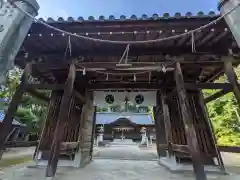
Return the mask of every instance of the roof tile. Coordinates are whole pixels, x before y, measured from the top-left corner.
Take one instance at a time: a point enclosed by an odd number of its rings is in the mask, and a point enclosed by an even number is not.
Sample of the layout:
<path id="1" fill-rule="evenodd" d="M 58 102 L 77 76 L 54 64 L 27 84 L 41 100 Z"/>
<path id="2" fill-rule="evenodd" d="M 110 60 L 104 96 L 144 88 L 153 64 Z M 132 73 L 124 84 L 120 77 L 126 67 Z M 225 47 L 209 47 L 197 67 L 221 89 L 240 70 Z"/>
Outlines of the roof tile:
<path id="1" fill-rule="evenodd" d="M 153 125 L 154 123 L 154 122 L 151 115 L 147 113 L 116 113 L 100 112 L 101 113 L 97 113 L 96 118 L 96 124 L 108 124 L 113 122 L 120 118 L 126 118 L 130 120 L 134 123 L 142 125 Z"/>
<path id="2" fill-rule="evenodd" d="M 199 11 L 196 15 L 194 15 L 190 12 L 188 12 L 184 15 L 183 15 L 179 12 L 177 12 L 172 16 L 171 17 L 169 13 L 164 13 L 161 17 L 156 13 L 155 13 L 151 16 L 146 15 L 148 14 L 144 14 L 138 17 L 136 15 L 132 15 L 132 16 L 128 18 L 124 15 L 122 15 L 118 18 L 114 17 L 116 16 L 110 15 L 107 19 L 102 15 L 95 19 L 93 16 L 89 16 L 87 20 L 82 17 L 81 16 L 76 19 L 75 19 L 72 17 L 68 17 L 65 21 L 63 17 L 59 17 L 57 21 L 50 17 L 46 20 L 46 22 L 50 23 L 57 22 L 68 22 L 81 21 L 79 22 L 86 21 L 99 21 L 112 20 L 110 21 L 117 20 L 115 21 L 122 20 L 120 21 L 129 20 L 150 20 L 167 19 L 171 19 L 188 18 L 195 18 L 208 17 L 213 18 L 211 17 L 219 16 L 219 14 L 216 14 L 213 10 L 206 14 L 205 15 L 203 11 Z M 39 18 L 38 20 L 43 21 L 45 21 L 43 18 Z"/>
<path id="3" fill-rule="evenodd" d="M 106 20 L 105 19 L 105 18 L 102 14 L 100 17 L 99 15 L 99 20 L 102 21 Z"/>

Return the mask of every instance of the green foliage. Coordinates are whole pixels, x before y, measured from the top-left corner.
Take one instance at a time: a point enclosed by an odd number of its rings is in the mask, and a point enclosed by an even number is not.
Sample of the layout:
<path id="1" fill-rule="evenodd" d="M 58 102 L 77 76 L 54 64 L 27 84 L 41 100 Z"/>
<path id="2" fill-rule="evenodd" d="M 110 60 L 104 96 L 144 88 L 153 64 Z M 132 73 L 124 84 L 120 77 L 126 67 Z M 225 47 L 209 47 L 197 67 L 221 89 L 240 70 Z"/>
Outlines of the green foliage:
<path id="1" fill-rule="evenodd" d="M 215 133 L 216 136 L 219 144 L 224 145 L 240 145 L 240 127 L 239 110 L 238 106 L 236 104 L 234 97 L 232 93 L 230 93 L 212 102 L 207 105 L 209 112 L 210 120 L 211 118 L 214 127 Z"/>
<path id="2" fill-rule="evenodd" d="M 223 145 L 240 145 L 240 118 L 239 113 L 240 111 L 239 106 L 236 101 L 234 96 L 233 93 L 229 93 L 207 104 L 207 106 L 210 118 L 214 127 L 215 134 L 217 138 L 218 144 Z M 209 90 L 205 90 L 204 92 L 204 96 L 206 97 L 216 92 L 217 91 Z M 227 78 L 225 76 L 221 76 L 216 82 L 227 82 Z M 235 70 L 237 74 L 239 77 L 240 75 L 240 69 L 239 67 Z"/>
<path id="3" fill-rule="evenodd" d="M 41 100 L 38 99 L 33 97 L 28 94 L 24 94 L 23 98 L 22 99 L 21 104 L 17 111 L 15 115 L 19 120 L 19 121 L 27 126 L 27 129 L 30 134 L 35 134 L 39 133 L 47 112 L 47 104 Z M 5 99 L 9 102 L 11 99 L 16 89 L 20 82 L 20 78 L 22 73 L 22 71 L 16 67 L 8 73 L 7 78 L 6 84 L 1 86 L 0 97 L 1 99 Z M 4 102 L 5 103 L 0 103 L 0 109 L 2 109 L 6 110 L 8 105 Z M 48 97 L 50 93 L 47 91 L 42 92 L 45 93 Z"/>
<path id="4" fill-rule="evenodd" d="M 6 81 L 5 85 L 1 85 L 0 92 L 0 98 L 10 100 L 13 95 L 14 92 L 17 86 L 19 85 L 20 79 L 22 72 L 21 70 L 15 67 L 16 68 L 14 68 L 8 72 Z"/>

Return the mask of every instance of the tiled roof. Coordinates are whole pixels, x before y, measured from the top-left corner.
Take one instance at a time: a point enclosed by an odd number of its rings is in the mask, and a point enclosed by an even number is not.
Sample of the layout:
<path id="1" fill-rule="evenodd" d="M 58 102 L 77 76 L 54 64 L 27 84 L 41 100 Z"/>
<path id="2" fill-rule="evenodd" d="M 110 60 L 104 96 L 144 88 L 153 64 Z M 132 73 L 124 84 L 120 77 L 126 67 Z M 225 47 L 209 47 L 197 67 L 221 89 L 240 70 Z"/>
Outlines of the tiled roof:
<path id="1" fill-rule="evenodd" d="M 108 124 L 113 122 L 120 118 L 126 118 L 133 122 L 134 123 L 142 125 L 153 125 L 154 123 L 154 122 L 151 115 L 147 113 L 113 113 L 105 112 L 101 112 L 96 114 L 96 124 Z"/>
<path id="2" fill-rule="evenodd" d="M 12 124 L 18 126 L 24 126 L 26 125 L 22 124 L 16 120 L 14 118 Z M 5 116 L 5 115 L 4 111 L 1 111 L 0 109 L 0 122 L 2 122 Z"/>
<path id="3" fill-rule="evenodd" d="M 71 17 L 69 17 L 66 19 L 65 19 L 62 17 L 60 17 L 56 20 L 50 17 L 46 20 L 42 19 L 44 18 L 39 18 L 39 20 L 44 21 L 51 23 L 58 22 L 72 22 L 95 21 L 118 21 L 145 20 L 151 20 L 168 19 L 172 19 L 191 18 L 203 18 L 210 17 L 208 18 L 218 17 L 219 15 L 219 13 L 215 13 L 214 11 L 210 11 L 209 13 L 205 14 L 205 13 L 201 11 L 196 14 L 192 14 L 191 12 L 187 12 L 186 14 L 182 14 L 178 12 L 173 15 L 172 17 L 169 13 L 165 13 L 161 16 L 157 14 L 156 13 L 151 16 L 144 14 L 143 15 L 139 17 L 135 15 L 129 16 L 131 17 L 127 17 L 124 15 L 119 16 L 121 17 L 116 17 L 112 15 L 110 15 L 109 17 L 101 16 L 97 17 L 99 18 L 94 18 L 93 16 L 89 16 L 86 20 L 82 17 L 75 18 Z"/>

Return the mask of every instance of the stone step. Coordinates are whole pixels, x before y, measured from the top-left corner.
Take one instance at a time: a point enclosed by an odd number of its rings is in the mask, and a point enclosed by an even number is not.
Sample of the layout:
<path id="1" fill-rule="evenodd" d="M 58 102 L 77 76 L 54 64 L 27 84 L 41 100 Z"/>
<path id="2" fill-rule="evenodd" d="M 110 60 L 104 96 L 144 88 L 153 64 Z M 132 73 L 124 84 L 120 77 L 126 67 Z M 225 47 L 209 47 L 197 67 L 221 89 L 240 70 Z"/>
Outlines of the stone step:
<path id="1" fill-rule="evenodd" d="M 130 145 L 137 146 L 137 143 L 133 142 L 133 140 L 131 139 L 114 139 L 113 142 L 110 143 L 111 146 L 129 146 Z"/>

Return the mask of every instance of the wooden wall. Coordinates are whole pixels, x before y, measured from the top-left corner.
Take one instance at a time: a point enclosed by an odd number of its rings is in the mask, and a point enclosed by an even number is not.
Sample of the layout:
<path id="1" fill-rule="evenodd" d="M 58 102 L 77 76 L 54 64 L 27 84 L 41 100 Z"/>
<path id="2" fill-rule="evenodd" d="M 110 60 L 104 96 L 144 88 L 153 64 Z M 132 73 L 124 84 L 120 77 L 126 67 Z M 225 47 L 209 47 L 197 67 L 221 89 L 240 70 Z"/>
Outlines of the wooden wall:
<path id="1" fill-rule="evenodd" d="M 208 119 L 205 118 L 202 108 L 199 102 L 199 91 L 188 91 L 187 93 L 193 118 L 193 122 L 196 130 L 197 137 L 198 143 L 199 141 L 200 152 L 201 154 L 205 164 L 213 164 L 213 158 L 217 156 L 215 146 L 212 138 L 212 134 L 208 124 Z M 187 145 L 186 132 L 185 134 L 183 119 L 182 121 L 182 116 L 180 112 L 180 106 L 178 98 L 176 92 L 174 95 L 168 98 L 167 102 L 169 106 L 169 110 L 171 122 L 173 144 L 186 145 Z M 190 154 L 182 153 L 177 151 L 176 155 L 178 160 L 182 160 L 186 159 L 190 160 Z"/>

